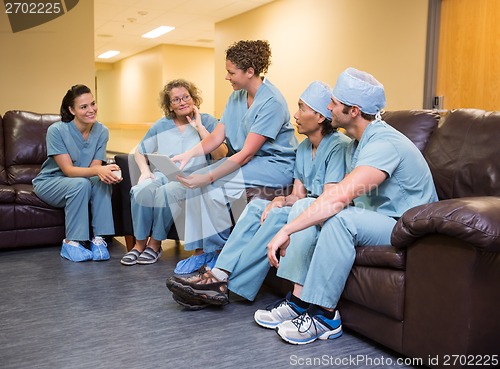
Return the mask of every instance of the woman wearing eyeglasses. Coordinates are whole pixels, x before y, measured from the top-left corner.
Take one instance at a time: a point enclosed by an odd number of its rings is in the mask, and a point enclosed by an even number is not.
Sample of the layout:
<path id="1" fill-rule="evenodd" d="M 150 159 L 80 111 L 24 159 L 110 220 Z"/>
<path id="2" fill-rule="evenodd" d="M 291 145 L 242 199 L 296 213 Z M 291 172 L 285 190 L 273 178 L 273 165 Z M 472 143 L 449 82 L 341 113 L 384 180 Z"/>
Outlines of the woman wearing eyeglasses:
<path id="1" fill-rule="evenodd" d="M 226 52 L 226 80 L 230 82 L 234 90 L 229 98 L 219 123 L 212 134 L 203 139 L 201 143 L 172 159 L 180 163 L 181 168 L 186 167 L 224 142 L 228 145 L 231 156 L 179 180 L 185 187 L 190 188 L 186 200 L 186 236 L 184 246 L 185 250 L 195 250 L 190 258 L 180 261 L 174 270 L 174 274 L 188 274 L 195 271 L 203 265 L 213 266 L 220 251 L 228 238 L 232 223 L 229 207 L 233 209 L 233 219 L 237 219 L 237 208 L 241 209 L 246 201 L 245 189 L 249 187 L 274 187 L 282 188 L 291 185 L 295 158 L 295 151 L 298 144 L 290 118 L 288 106 L 280 91 L 268 80 L 263 77 L 271 63 L 271 48 L 266 40 L 243 40 L 230 45 Z"/>
<path id="2" fill-rule="evenodd" d="M 160 94 L 161 106 L 165 115 L 153 124 L 135 150 L 134 157 L 141 173 L 137 184 L 131 188 L 131 208 L 134 234 L 136 242 L 132 250 L 123 256 L 120 262 L 124 265 L 145 264 L 155 263 L 161 255 L 161 243 L 166 237 L 171 226 L 179 217 L 182 211 L 182 204 L 187 190 L 179 182 L 169 181 L 165 175 L 157 170 L 151 171 L 146 158 L 147 154 L 155 153 L 171 156 L 181 153 L 192 148 L 213 131 L 218 123 L 217 119 L 211 115 L 198 112 L 202 101 L 199 89 L 191 82 L 181 79 L 175 79 L 166 84 Z M 190 162 L 183 170 L 188 174 L 207 165 L 207 156 L 199 156 Z M 226 146 L 222 143 L 210 153 L 213 159 L 219 159 L 225 156 L 227 152 Z"/>

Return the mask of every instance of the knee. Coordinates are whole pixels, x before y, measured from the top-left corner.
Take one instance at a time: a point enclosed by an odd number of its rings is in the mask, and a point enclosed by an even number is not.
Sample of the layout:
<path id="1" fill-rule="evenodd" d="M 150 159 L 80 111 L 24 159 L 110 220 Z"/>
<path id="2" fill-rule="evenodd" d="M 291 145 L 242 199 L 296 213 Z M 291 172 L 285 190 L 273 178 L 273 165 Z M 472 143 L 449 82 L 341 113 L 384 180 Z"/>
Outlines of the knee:
<path id="1" fill-rule="evenodd" d="M 90 196 L 92 187 L 90 182 L 87 178 L 83 178 L 79 177 L 80 178 L 73 178 L 72 183 L 73 193 L 76 194 L 86 194 Z"/>
<path id="2" fill-rule="evenodd" d="M 312 202 L 316 199 L 309 198 L 305 198 L 299 200 L 294 203 L 291 209 L 289 214 L 288 221 L 290 221 L 298 217 L 306 208 L 310 206 Z"/>
<path id="3" fill-rule="evenodd" d="M 335 215 L 324 222 L 322 226 L 322 233 L 337 234 L 335 235 L 341 234 L 339 233 L 352 235 L 354 238 L 357 233 L 357 229 L 356 224 L 353 220 L 353 216 L 355 216 L 355 214 L 349 211 L 341 211 Z"/>
<path id="4" fill-rule="evenodd" d="M 112 191 L 112 186 L 109 184 L 104 183 L 103 181 L 99 180 L 97 178 L 95 179 L 90 180 L 91 185 L 94 187 L 96 193 L 97 191 L 99 194 L 103 194 L 110 195 Z"/>
<path id="5" fill-rule="evenodd" d="M 185 200 L 186 195 L 186 189 L 176 182 L 170 182 L 160 187 L 156 192 L 155 197 L 155 202 L 166 203 L 176 203 Z"/>
<path id="6" fill-rule="evenodd" d="M 266 207 L 269 202 L 268 200 L 260 199 L 253 199 L 253 200 L 249 202 L 247 206 L 249 209 L 249 211 L 258 211 L 262 212 Z"/>
<path id="7" fill-rule="evenodd" d="M 152 189 L 148 187 L 139 187 L 136 186 L 132 187 L 130 192 L 131 196 L 131 200 L 137 203 L 144 204 L 154 203 L 153 202 L 155 195 L 155 191 Z"/>
<path id="8" fill-rule="evenodd" d="M 281 208 L 276 207 L 271 209 L 268 214 L 267 219 L 279 219 L 283 217 L 285 217 L 285 222 L 287 218 L 290 210 L 290 208 L 288 207 L 279 207 Z"/>

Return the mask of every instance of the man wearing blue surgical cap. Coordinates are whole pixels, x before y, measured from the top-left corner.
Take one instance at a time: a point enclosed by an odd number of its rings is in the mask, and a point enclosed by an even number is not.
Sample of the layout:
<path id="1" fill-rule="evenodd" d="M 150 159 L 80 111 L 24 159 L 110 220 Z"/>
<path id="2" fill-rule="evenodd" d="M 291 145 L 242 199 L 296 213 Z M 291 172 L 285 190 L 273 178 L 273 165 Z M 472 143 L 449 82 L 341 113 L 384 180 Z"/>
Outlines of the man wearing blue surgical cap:
<path id="1" fill-rule="evenodd" d="M 294 116 L 298 132 L 307 136 L 298 147 L 295 162 L 293 191 L 290 195 L 277 197 L 272 201 L 256 199 L 250 202 L 240 217 L 220 254 L 213 270 L 208 268 L 195 277 L 186 278 L 175 276 L 167 280 L 167 285 L 173 292 L 173 298 L 182 305 L 191 309 L 199 309 L 209 305 L 224 305 L 228 303 L 228 288 L 235 293 L 249 300 L 253 301 L 263 282 L 270 267 L 267 257 L 267 244 L 286 222 L 290 213 L 299 213 L 305 208 L 301 200 L 318 197 L 327 188 L 342 180 L 345 174 L 345 165 L 344 156 L 350 139 L 342 133 L 333 128 L 331 122 L 332 116 L 328 106 L 331 100 L 331 88 L 323 82 L 315 81 L 309 85 L 299 98 L 297 111 Z"/>
<path id="2" fill-rule="evenodd" d="M 255 314 L 255 320 L 262 326 L 276 328 L 276 332 L 287 342 L 295 344 L 304 344 L 320 339 L 331 339 L 339 337 L 342 333 L 341 317 L 336 307 L 355 259 L 355 246 L 378 245 L 389 245 L 391 232 L 397 220 L 407 209 L 438 200 L 429 168 L 421 153 L 408 138 L 381 120 L 380 111 L 385 105 L 384 87 L 370 74 L 349 67 L 340 75 L 334 88 L 329 109 L 332 113 L 333 126 L 343 128 L 354 138 L 348 148 L 346 155 L 347 174 L 344 179 L 335 186 L 327 187 L 317 199 L 309 199 L 309 207 L 295 217 L 291 214 L 287 223 L 268 244 L 268 258 L 271 265 L 278 268 L 277 275 L 294 283 L 293 290 L 270 310 L 258 310 Z M 279 249 L 281 257 L 279 264 L 275 254 Z M 303 233 L 310 235 L 307 240 Z"/>

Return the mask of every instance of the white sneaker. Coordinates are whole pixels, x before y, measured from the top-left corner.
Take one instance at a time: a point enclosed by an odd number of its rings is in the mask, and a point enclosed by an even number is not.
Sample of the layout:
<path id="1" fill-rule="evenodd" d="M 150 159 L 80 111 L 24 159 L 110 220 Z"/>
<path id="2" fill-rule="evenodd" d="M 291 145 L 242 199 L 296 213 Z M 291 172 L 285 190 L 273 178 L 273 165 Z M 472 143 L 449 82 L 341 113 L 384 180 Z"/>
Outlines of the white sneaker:
<path id="1" fill-rule="evenodd" d="M 292 344 L 306 344 L 314 341 L 317 339 L 325 340 L 339 338 L 342 334 L 342 328 L 340 314 L 338 310 L 337 310 L 333 319 L 328 319 L 318 311 L 313 311 L 310 309 L 294 319 L 279 324 L 276 329 L 277 334 L 285 341 Z"/>
<path id="2" fill-rule="evenodd" d="M 295 304 L 290 301 L 291 293 L 288 293 L 286 298 L 278 301 L 273 305 L 271 307 L 267 307 L 265 310 L 261 309 L 257 310 L 254 315 L 254 319 L 256 323 L 263 327 L 273 329 L 281 323 L 295 318 L 302 314 L 306 309 L 300 308 Z"/>

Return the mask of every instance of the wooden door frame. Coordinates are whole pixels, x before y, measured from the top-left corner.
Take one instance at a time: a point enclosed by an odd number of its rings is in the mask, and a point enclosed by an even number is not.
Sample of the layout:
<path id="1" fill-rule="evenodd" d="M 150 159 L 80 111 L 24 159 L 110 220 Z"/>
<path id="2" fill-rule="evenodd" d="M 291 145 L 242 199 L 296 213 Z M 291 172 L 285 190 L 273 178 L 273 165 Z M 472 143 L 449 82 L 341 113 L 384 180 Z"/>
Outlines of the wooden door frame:
<path id="1" fill-rule="evenodd" d="M 437 75 L 439 40 L 440 20 L 441 4 L 441 0 L 429 0 L 428 11 L 427 37 L 426 42 L 426 51 L 425 72 L 423 109 L 434 109 L 434 98 L 436 95 Z"/>

